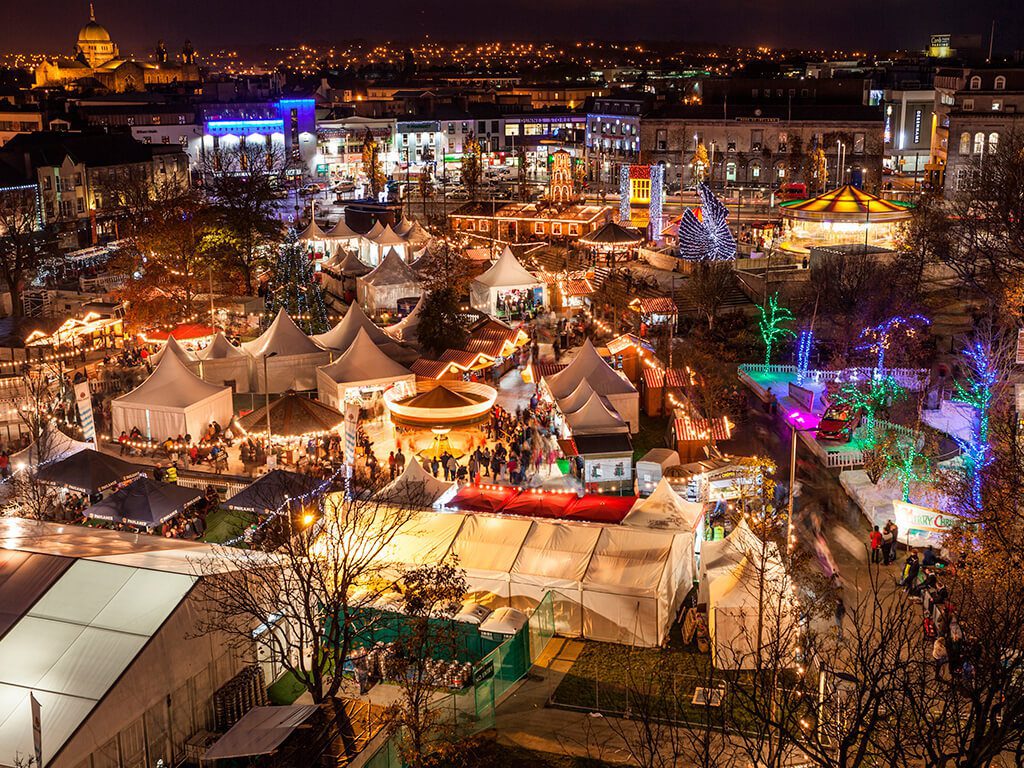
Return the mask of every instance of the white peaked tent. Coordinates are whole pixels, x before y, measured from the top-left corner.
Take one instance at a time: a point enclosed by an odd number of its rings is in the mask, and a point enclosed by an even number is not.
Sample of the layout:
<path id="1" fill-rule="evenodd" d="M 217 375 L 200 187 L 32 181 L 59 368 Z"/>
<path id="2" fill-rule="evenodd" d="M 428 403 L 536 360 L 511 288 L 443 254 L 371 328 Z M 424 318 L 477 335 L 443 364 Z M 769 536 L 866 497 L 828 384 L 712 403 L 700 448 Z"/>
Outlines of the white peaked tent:
<path id="1" fill-rule="evenodd" d="M 698 572 L 698 604 L 708 603 L 710 583 L 721 573 L 734 567 L 746 557 L 751 557 L 759 560 L 763 557 L 774 558 L 779 557 L 777 546 L 772 542 L 763 543 L 750 528 L 746 520 L 742 519 L 724 539 L 703 542 Z"/>
<path id="2" fill-rule="evenodd" d="M 165 355 L 171 354 L 177 357 L 187 365 L 191 363 L 196 359 L 195 355 L 181 346 L 173 336 L 169 336 L 163 346 L 153 357 L 153 363 L 157 365 Z"/>
<path id="3" fill-rule="evenodd" d="M 595 392 L 588 399 L 584 404 L 574 411 L 564 414 L 566 424 L 572 435 L 587 435 L 621 433 L 629 431 L 629 426 L 614 409 L 610 408 L 604 399 Z"/>
<path id="4" fill-rule="evenodd" d="M 754 669 L 757 665 L 758 646 L 773 658 L 778 658 L 778 654 L 789 655 L 788 647 L 793 641 L 793 627 L 797 617 L 791 594 L 791 587 L 781 559 L 776 557 L 766 558 L 761 564 L 754 556 L 746 556 L 738 563 L 720 573 L 710 584 L 708 608 L 708 629 L 713 665 L 719 669 Z M 762 627 L 758 642 L 758 624 Z"/>
<path id="5" fill-rule="evenodd" d="M 479 515 L 467 515 L 452 548 L 452 552 L 458 559 L 459 566 L 465 573 L 470 597 L 491 608 L 508 604 L 510 596 L 510 575 L 521 548 L 533 525 L 530 519 Z"/>
<path id="6" fill-rule="evenodd" d="M 312 216 L 309 224 L 298 234 L 298 240 L 303 243 L 306 247 L 319 252 L 325 252 L 328 236 L 318 224 L 314 216 Z"/>
<path id="7" fill-rule="evenodd" d="M 704 511 L 703 504 L 686 500 L 677 493 L 667 478 L 663 477 L 650 495 L 645 498 L 638 498 L 621 523 L 627 526 L 684 532 L 696 532 L 704 520 Z"/>
<path id="8" fill-rule="evenodd" d="M 375 494 L 375 499 L 384 503 L 409 507 L 427 507 L 441 505 L 457 491 L 457 483 L 440 480 L 429 473 L 415 459 L 409 459 L 402 474 Z"/>
<path id="9" fill-rule="evenodd" d="M 579 637 L 583 632 L 582 583 L 591 557 L 601 532 L 601 528 L 565 523 L 553 523 L 534 521 L 533 527 L 524 541 L 511 572 L 510 582 L 511 606 L 530 613 L 549 591 L 553 592 L 554 623 L 556 633 Z"/>
<path id="10" fill-rule="evenodd" d="M 417 276 L 394 249 L 389 249 L 387 254 L 375 269 L 367 275 L 357 278 L 357 299 L 373 312 L 397 309 L 399 299 L 422 296 L 422 285 Z"/>
<path id="11" fill-rule="evenodd" d="M 166 355 L 147 379 L 133 390 L 112 401 L 112 431 L 115 436 L 123 430 L 129 432 L 136 426 L 149 438 L 158 440 L 182 434 L 201 435 L 210 422 L 215 420 L 224 425 L 229 423 L 233 414 L 232 394 L 230 388 L 207 383 L 190 371 L 184 362 L 174 355 Z"/>
<path id="12" fill-rule="evenodd" d="M 374 266 L 379 262 L 378 247 L 375 241 L 384 231 L 385 228 L 378 219 L 367 232 L 361 235 L 358 241 L 358 252 L 361 259 Z"/>
<path id="13" fill-rule="evenodd" d="M 392 227 L 394 232 L 402 237 L 406 237 L 413 228 L 414 222 L 410 219 L 404 217 Z"/>
<path id="14" fill-rule="evenodd" d="M 322 334 L 313 335 L 313 340 L 322 347 L 335 353 L 347 351 L 354 341 L 360 330 L 364 330 L 371 340 L 386 354 L 394 360 L 406 360 L 417 355 L 403 347 L 370 319 L 358 304 L 353 303 L 344 316 L 333 328 Z"/>
<path id="15" fill-rule="evenodd" d="M 250 392 L 251 358 L 242 349 L 233 345 L 222 333 L 218 333 L 207 347 L 195 353 L 197 361 L 190 366 L 205 381 L 231 387 L 234 392 Z"/>
<path id="16" fill-rule="evenodd" d="M 553 399 L 557 402 L 570 395 L 585 381 L 598 394 L 604 397 L 625 422 L 629 423 L 630 431 L 634 433 L 639 430 L 639 393 L 632 383 L 611 368 L 588 339 L 578 354 L 566 368 L 543 379 L 544 384 Z"/>
<path id="17" fill-rule="evenodd" d="M 611 526 L 603 528 L 582 582 L 583 635 L 589 639 L 648 647 L 662 644 L 693 581 L 692 540 L 689 535 L 676 536 L 654 531 L 646 531 Z"/>
<path id="18" fill-rule="evenodd" d="M 425 296 L 421 295 L 417 303 L 411 312 L 399 322 L 387 327 L 383 329 L 386 334 L 398 341 L 410 343 L 418 341 L 418 327 L 424 304 Z"/>
<path id="19" fill-rule="evenodd" d="M 386 254 L 390 250 L 394 250 L 400 257 L 403 261 L 407 261 L 408 249 L 408 244 L 405 236 L 397 232 L 388 224 L 381 233 L 372 240 L 377 248 L 378 261 L 384 258 Z"/>
<path id="20" fill-rule="evenodd" d="M 507 245 L 502 254 L 488 270 L 472 281 L 470 288 L 471 305 L 475 309 L 493 316 L 498 316 L 499 295 L 512 290 L 533 290 L 540 289 L 542 293 L 541 303 L 546 305 L 545 284 L 521 265 Z"/>
<path id="21" fill-rule="evenodd" d="M 316 388 L 316 367 L 329 362 L 329 353 L 307 336 L 282 309 L 266 331 L 258 338 L 242 345 L 243 350 L 252 358 L 252 375 L 253 391 L 278 393 L 290 390 L 308 390 Z M 266 362 L 266 377 L 264 373 L 264 358 Z"/>
<path id="22" fill-rule="evenodd" d="M 415 392 L 415 376 L 411 371 L 387 356 L 371 339 L 365 330 L 360 328 L 354 340 L 347 350 L 333 362 L 316 370 L 318 396 L 321 401 L 342 411 L 349 390 L 359 391 L 370 388 L 382 391 L 404 382 L 410 392 Z"/>
<path id="23" fill-rule="evenodd" d="M 590 385 L 588 381 L 584 378 L 579 384 L 570 394 L 556 400 L 556 404 L 559 410 L 563 415 L 569 413 L 575 412 L 584 405 L 595 394 L 595 390 Z"/>
<path id="24" fill-rule="evenodd" d="M 334 226 L 326 232 L 326 237 L 330 246 L 333 246 L 336 254 L 350 248 L 360 240 L 361 235 L 350 228 L 347 223 L 344 212 Z"/>

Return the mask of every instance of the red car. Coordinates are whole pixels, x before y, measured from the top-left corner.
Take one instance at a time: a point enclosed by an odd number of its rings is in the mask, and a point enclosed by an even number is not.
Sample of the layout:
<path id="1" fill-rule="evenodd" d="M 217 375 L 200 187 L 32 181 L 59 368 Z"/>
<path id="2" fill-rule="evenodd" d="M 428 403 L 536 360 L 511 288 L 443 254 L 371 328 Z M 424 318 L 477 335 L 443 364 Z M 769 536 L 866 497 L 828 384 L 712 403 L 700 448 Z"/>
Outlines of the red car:
<path id="1" fill-rule="evenodd" d="M 860 420 L 861 414 L 860 410 L 847 405 L 833 404 L 826 409 L 816 429 L 816 439 L 845 442 L 849 442 Z"/>

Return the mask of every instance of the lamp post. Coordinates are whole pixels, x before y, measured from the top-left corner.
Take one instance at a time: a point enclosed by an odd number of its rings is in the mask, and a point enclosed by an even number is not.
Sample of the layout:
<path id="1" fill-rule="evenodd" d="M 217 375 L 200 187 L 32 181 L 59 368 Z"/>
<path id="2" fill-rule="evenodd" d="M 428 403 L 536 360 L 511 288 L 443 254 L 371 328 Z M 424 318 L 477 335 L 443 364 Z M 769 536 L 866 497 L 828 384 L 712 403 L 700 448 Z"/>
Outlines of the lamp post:
<path id="1" fill-rule="evenodd" d="M 277 352 L 272 352 L 263 355 L 264 382 L 265 394 L 265 413 L 266 421 L 267 443 L 268 457 L 271 446 L 271 420 L 269 406 L 269 394 L 268 359 L 277 355 Z"/>
<path id="2" fill-rule="evenodd" d="M 797 445 L 797 433 L 814 431 L 817 427 L 807 427 L 799 426 L 804 424 L 805 416 L 798 411 L 792 411 L 785 418 L 791 429 L 790 467 L 787 516 L 787 556 L 791 554 L 794 546 L 793 533 L 793 519 L 795 495 Z"/>

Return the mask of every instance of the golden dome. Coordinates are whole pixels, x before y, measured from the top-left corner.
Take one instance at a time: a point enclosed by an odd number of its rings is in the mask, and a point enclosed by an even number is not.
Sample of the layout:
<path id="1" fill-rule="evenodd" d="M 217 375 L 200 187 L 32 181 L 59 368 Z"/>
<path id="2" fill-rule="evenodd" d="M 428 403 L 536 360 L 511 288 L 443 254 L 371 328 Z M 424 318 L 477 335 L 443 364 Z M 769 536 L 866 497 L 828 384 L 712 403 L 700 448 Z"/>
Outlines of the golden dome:
<path id="1" fill-rule="evenodd" d="M 79 43 L 109 43 L 111 40 L 109 33 L 105 28 L 94 20 L 90 20 L 86 25 L 81 28 L 78 38 Z"/>

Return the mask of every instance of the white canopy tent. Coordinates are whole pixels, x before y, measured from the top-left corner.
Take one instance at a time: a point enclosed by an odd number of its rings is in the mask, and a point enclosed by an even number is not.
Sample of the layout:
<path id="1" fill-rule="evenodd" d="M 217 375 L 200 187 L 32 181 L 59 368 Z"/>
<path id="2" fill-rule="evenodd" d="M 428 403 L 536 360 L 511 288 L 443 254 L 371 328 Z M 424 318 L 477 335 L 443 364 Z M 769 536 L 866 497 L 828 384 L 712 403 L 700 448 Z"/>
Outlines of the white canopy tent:
<path id="1" fill-rule="evenodd" d="M 528 291 L 533 293 L 536 298 L 536 303 L 543 305 L 547 304 L 545 283 L 524 268 L 514 255 L 507 245 L 502 254 L 488 270 L 472 281 L 470 288 L 471 307 L 493 316 L 499 316 L 500 296 L 513 291 Z"/>
<path id="2" fill-rule="evenodd" d="M 328 248 L 333 248 L 333 253 L 338 254 L 344 251 L 349 251 L 354 250 L 358 242 L 362 236 L 348 226 L 344 212 L 334 226 L 326 232 L 326 236 L 328 243 Z"/>
<path id="3" fill-rule="evenodd" d="M 298 235 L 298 240 L 306 247 L 316 252 L 323 253 L 327 253 L 327 244 L 328 236 L 319 225 L 316 221 L 315 216 L 311 216 L 310 222 Z"/>
<path id="4" fill-rule="evenodd" d="M 189 365 L 197 358 L 194 354 L 186 349 L 172 336 L 168 336 L 167 340 L 158 352 L 154 355 L 152 360 L 153 364 L 158 364 L 163 357 L 168 354 L 172 354 L 188 365 Z"/>
<path id="5" fill-rule="evenodd" d="M 368 261 L 372 264 L 379 264 L 386 256 L 389 251 L 395 251 L 404 263 L 408 260 L 408 242 L 405 236 L 395 231 L 389 223 L 379 234 L 372 238 L 372 246 L 368 251 L 371 257 Z"/>
<path id="6" fill-rule="evenodd" d="M 582 581 L 583 635 L 589 639 L 648 647 L 660 645 L 664 642 L 682 601 L 693 583 L 692 535 L 667 535 L 661 532 L 609 526 L 603 528 Z"/>
<path id="7" fill-rule="evenodd" d="M 796 616 L 789 580 L 780 558 L 771 557 L 760 560 L 753 556 L 744 556 L 740 562 L 719 572 L 710 584 L 708 608 L 708 631 L 713 665 L 719 669 L 756 669 L 759 653 L 773 659 L 789 656 L 788 649 L 795 640 L 792 636 Z"/>
<path id="8" fill-rule="evenodd" d="M 750 528 L 745 519 L 741 519 L 729 534 L 723 539 L 703 542 L 698 572 L 698 604 L 707 604 L 709 597 L 709 587 L 711 582 L 724 571 L 731 569 L 748 556 L 760 559 L 764 557 L 779 558 L 778 547 L 772 542 L 762 542 Z"/>
<path id="9" fill-rule="evenodd" d="M 409 459 L 402 473 L 374 495 L 375 499 L 389 504 L 410 507 L 423 507 L 440 506 L 457 491 L 457 483 L 440 480 L 429 473 L 414 459 Z"/>
<path id="10" fill-rule="evenodd" d="M 218 333 L 207 347 L 195 353 L 196 361 L 189 366 L 205 381 L 225 386 L 230 386 L 234 392 L 250 392 L 251 359 L 242 349 L 233 345 L 222 333 Z"/>
<path id="11" fill-rule="evenodd" d="M 636 433 L 639 428 L 639 393 L 632 383 L 611 368 L 588 339 L 576 357 L 562 370 L 549 376 L 544 377 L 543 382 L 551 397 L 557 402 L 570 395 L 585 381 L 593 391 L 607 399 L 608 402 L 629 426 L 631 432 Z"/>
<path id="12" fill-rule="evenodd" d="M 568 413 L 564 413 L 565 424 L 571 434 L 576 435 L 623 433 L 629 431 L 629 426 L 614 409 L 609 406 L 606 400 L 594 391 L 583 405 Z"/>
<path id="13" fill-rule="evenodd" d="M 453 544 L 452 552 L 458 559 L 459 567 L 465 572 L 469 595 L 473 599 L 491 608 L 508 604 L 510 597 L 510 574 L 524 542 L 533 526 L 533 521 L 529 519 L 480 515 L 466 515 L 464 523 Z"/>
<path id="14" fill-rule="evenodd" d="M 415 392 L 415 376 L 411 371 L 387 356 L 371 339 L 365 330 L 360 328 L 348 349 L 332 363 L 317 369 L 316 375 L 319 400 L 340 410 L 344 408 L 345 401 L 350 392 L 362 393 L 369 389 L 381 392 L 404 383 L 410 393 Z"/>
<path id="15" fill-rule="evenodd" d="M 166 355 L 147 379 L 133 390 L 112 401 L 112 431 L 115 436 L 123 430 L 129 432 L 136 426 L 150 439 L 161 439 L 182 434 L 200 435 L 213 420 L 227 426 L 233 416 L 233 408 L 231 389 L 206 382 L 197 376 L 175 355 Z"/>
<path id="16" fill-rule="evenodd" d="M 372 313 L 397 309 L 399 299 L 422 296 L 422 285 L 417 276 L 394 249 L 390 249 L 376 268 L 367 275 L 357 278 L 357 297 L 359 302 L 367 306 Z"/>
<path id="17" fill-rule="evenodd" d="M 349 349 L 358 334 L 359 330 L 364 330 L 372 341 L 390 358 L 402 362 L 408 362 L 419 356 L 416 352 L 400 344 L 372 321 L 357 303 L 352 303 L 344 316 L 334 327 L 325 333 L 314 335 L 313 340 L 322 347 L 332 352 L 334 356 Z"/>
<path id="18" fill-rule="evenodd" d="M 268 329 L 260 337 L 241 346 L 252 359 L 252 377 L 253 391 L 261 393 L 269 392 L 278 393 L 290 390 L 308 390 L 316 388 L 316 368 L 330 361 L 329 353 L 302 332 L 282 308 Z"/>
<path id="19" fill-rule="evenodd" d="M 426 295 L 421 295 L 417 303 L 411 312 L 399 322 L 387 327 L 383 329 L 387 335 L 401 342 L 414 342 L 418 340 L 418 328 Z"/>
<path id="20" fill-rule="evenodd" d="M 645 498 L 638 498 L 622 522 L 626 526 L 686 532 L 697 532 L 704 520 L 704 509 L 703 504 L 686 500 L 677 493 L 668 479 L 663 477 L 650 495 Z"/>

